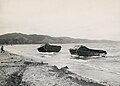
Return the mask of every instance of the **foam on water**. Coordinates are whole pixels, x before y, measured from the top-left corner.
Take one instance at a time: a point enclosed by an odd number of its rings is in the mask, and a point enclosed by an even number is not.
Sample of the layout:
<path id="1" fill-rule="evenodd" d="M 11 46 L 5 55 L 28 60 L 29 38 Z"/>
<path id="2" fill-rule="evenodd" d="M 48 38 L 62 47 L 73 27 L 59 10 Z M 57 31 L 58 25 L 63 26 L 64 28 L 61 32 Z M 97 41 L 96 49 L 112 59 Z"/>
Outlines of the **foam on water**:
<path id="1" fill-rule="evenodd" d="M 120 51 L 120 43 L 115 43 L 117 44 L 111 43 L 85 43 L 81 45 L 84 45 L 90 47 L 88 48 L 101 49 L 106 50 L 108 54 L 107 55 L 104 59 L 104 57 L 91 57 L 85 60 L 83 59 L 77 59 L 71 56 L 69 52 L 69 48 L 74 46 L 78 44 L 58 44 L 62 46 L 62 50 L 58 53 L 41 53 L 37 51 L 37 49 L 40 45 L 37 44 L 33 45 L 21 45 L 5 46 L 5 49 L 10 52 L 13 53 L 20 55 L 27 56 L 25 57 L 31 58 L 37 61 L 42 61 L 40 60 L 47 62 L 51 65 L 57 65 L 59 68 L 65 66 L 67 66 L 71 69 L 68 69 L 78 74 L 79 75 L 85 76 L 90 78 L 102 81 L 106 81 L 111 84 L 111 82 L 115 86 L 115 82 L 116 83 L 120 84 Z"/>

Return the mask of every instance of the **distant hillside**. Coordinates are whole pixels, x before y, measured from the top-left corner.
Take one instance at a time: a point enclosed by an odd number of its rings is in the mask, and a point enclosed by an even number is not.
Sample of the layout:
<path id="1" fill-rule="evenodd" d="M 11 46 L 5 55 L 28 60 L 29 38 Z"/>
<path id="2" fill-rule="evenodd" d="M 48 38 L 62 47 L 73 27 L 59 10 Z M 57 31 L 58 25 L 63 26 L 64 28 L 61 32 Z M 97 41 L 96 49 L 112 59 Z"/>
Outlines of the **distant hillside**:
<path id="1" fill-rule="evenodd" d="M 68 37 L 53 37 L 46 35 L 39 35 L 33 34 L 29 35 L 18 33 L 10 33 L 8 34 L 0 35 L 0 44 L 34 44 L 49 43 L 86 43 L 101 42 L 114 42 L 116 41 L 104 40 L 95 40 L 81 39 L 76 39 Z"/>

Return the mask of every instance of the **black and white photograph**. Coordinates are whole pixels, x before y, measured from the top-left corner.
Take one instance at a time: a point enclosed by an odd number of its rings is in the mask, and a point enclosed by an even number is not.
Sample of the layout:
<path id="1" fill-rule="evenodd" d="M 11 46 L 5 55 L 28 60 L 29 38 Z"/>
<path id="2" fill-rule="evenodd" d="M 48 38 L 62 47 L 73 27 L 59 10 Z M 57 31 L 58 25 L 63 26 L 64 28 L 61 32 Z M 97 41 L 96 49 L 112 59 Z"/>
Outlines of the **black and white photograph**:
<path id="1" fill-rule="evenodd" d="M 120 86 L 120 0 L 0 0 L 0 86 Z"/>

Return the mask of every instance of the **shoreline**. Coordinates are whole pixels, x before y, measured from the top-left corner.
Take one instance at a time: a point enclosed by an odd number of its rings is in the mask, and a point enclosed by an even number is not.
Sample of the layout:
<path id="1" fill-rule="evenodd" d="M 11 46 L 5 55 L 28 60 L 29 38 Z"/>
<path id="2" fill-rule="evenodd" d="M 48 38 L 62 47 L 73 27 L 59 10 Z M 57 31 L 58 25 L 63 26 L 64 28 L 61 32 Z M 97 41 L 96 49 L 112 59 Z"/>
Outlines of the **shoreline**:
<path id="1" fill-rule="evenodd" d="M 85 77 L 79 76 L 77 74 L 73 73 L 72 72 L 67 70 L 69 68 L 65 67 L 59 68 L 56 66 L 52 66 L 47 63 L 42 62 L 44 61 L 38 62 L 37 62 L 32 59 L 28 59 L 23 56 L 22 56 L 7 52 L 4 53 L 0 53 L 0 86 L 87 86 L 111 86 L 106 84 L 108 83 L 99 82 Z"/>

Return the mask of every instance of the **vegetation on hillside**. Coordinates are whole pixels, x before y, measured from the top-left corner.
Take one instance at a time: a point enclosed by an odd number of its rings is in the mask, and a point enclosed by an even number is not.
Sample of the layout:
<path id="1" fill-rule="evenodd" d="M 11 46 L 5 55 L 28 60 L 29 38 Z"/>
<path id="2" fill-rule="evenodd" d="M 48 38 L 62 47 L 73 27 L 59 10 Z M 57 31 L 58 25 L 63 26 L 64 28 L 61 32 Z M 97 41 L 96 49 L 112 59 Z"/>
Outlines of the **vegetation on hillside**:
<path id="1" fill-rule="evenodd" d="M 5 34 L 0 36 L 0 44 L 34 44 L 49 43 L 55 43 L 53 44 L 58 43 L 86 43 L 101 42 L 113 42 L 115 41 L 103 40 L 95 40 L 81 39 L 76 39 L 68 37 L 53 37 L 46 35 L 38 35 L 34 34 L 30 35 L 18 33 L 8 33 L 10 34 Z"/>

